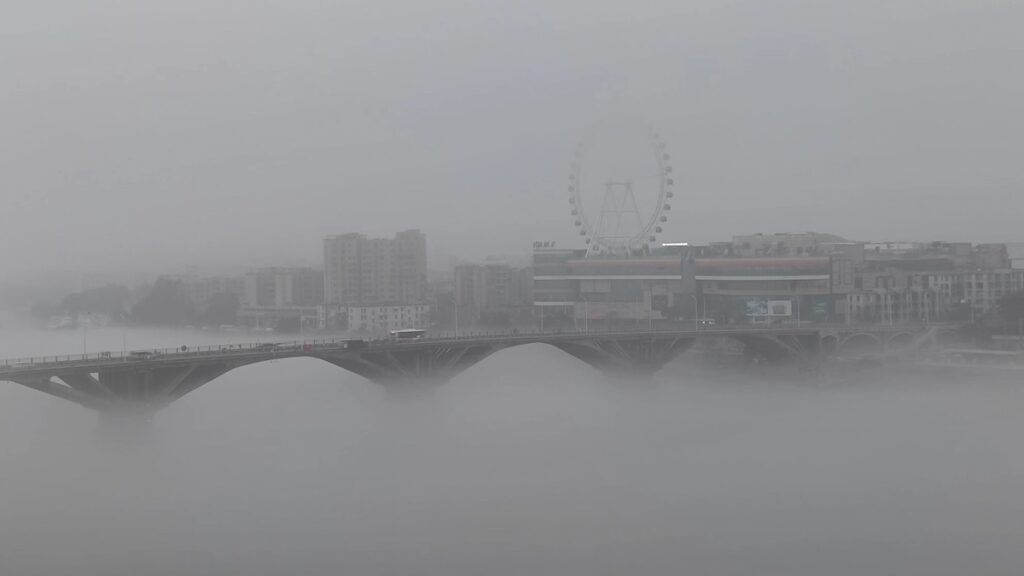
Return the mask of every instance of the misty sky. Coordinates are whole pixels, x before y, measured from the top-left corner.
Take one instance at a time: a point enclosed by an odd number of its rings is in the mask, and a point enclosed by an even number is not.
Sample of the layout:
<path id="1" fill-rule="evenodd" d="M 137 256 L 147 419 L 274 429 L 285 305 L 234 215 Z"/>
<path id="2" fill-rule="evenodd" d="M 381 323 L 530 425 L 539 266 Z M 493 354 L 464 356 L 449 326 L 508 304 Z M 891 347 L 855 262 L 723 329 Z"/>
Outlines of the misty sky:
<path id="1" fill-rule="evenodd" d="M 819 230 L 861 239 L 927 239 L 1020 240 L 1024 190 L 1024 70 L 1024 3 L 988 1 L 573 1 L 468 2 L 455 0 L 143 2 L 6 0 L 0 25 L 0 257 L 6 274 L 41 268 L 170 269 L 320 261 L 321 236 L 350 231 L 387 235 L 414 226 L 427 232 L 432 253 L 469 257 L 522 252 L 533 239 L 575 242 L 564 189 L 574 146 L 590 125 L 615 114 L 643 118 L 658 127 L 672 151 L 679 191 L 666 232 L 671 239 L 708 241 L 748 232 Z"/>

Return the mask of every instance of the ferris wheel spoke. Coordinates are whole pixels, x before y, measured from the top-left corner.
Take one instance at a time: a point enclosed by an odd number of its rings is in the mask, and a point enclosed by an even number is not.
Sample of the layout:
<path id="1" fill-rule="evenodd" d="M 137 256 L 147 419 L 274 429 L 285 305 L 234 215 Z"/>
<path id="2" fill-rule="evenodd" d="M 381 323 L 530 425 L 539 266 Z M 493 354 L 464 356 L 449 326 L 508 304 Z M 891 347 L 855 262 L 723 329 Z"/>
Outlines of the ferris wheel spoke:
<path id="1" fill-rule="evenodd" d="M 584 237 L 589 254 L 601 253 L 629 255 L 649 248 L 663 230 L 662 225 L 669 221 L 666 213 L 671 210 L 674 180 L 667 147 L 658 134 L 651 131 L 649 138 L 651 147 L 657 166 L 657 196 L 653 211 L 645 221 L 638 206 L 631 182 L 609 181 L 606 185 L 604 198 L 595 224 L 588 218 L 582 192 L 583 186 L 582 169 L 586 148 L 583 142 L 578 145 L 570 169 L 568 191 L 573 222 L 580 236 Z M 634 233 L 623 233 L 628 221 L 635 229 Z"/>

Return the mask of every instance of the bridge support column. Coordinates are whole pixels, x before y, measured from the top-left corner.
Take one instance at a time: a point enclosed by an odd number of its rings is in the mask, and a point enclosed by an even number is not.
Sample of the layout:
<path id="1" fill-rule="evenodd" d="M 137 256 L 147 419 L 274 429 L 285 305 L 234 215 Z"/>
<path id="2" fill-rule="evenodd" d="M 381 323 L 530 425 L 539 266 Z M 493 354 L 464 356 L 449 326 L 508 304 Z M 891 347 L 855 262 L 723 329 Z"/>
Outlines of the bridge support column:
<path id="1" fill-rule="evenodd" d="M 107 399 L 113 406 L 115 411 L 121 412 L 131 406 L 130 410 L 141 412 L 155 412 L 175 401 L 235 367 L 235 364 L 215 363 L 176 366 L 147 369 L 144 367 L 126 370 L 103 372 L 99 374 L 98 382 L 107 392 Z"/>
<path id="2" fill-rule="evenodd" d="M 239 364 L 235 363 L 215 362 L 206 364 L 181 364 L 166 366 L 139 363 L 112 366 L 99 372 L 90 372 L 87 367 L 48 372 L 37 370 L 34 374 L 11 379 L 17 383 L 94 410 L 99 414 L 100 429 L 114 433 L 118 430 L 137 430 L 146 426 L 156 412 Z"/>
<path id="3" fill-rule="evenodd" d="M 629 366 L 612 366 L 599 369 L 604 380 L 609 384 L 618 385 L 625 383 L 635 386 L 646 387 L 654 383 L 654 376 L 664 366 L 658 365 L 647 365 L 640 364 Z"/>
<path id="4" fill-rule="evenodd" d="M 450 381 L 450 377 L 440 374 L 431 374 L 414 377 L 386 377 L 376 378 L 372 381 L 383 388 L 388 398 L 400 401 L 415 400 L 433 397 L 438 389 Z"/>
<path id="5" fill-rule="evenodd" d="M 584 362 L 615 380 L 648 381 L 670 361 L 694 344 L 696 338 L 664 337 L 655 336 L 643 338 L 632 338 L 620 340 L 600 340 L 560 341 L 552 344 Z"/>
<path id="6" fill-rule="evenodd" d="M 739 335 L 731 337 L 743 344 L 745 354 L 751 358 L 773 362 L 779 362 L 787 360 L 795 360 L 808 364 L 817 364 L 822 347 L 819 336 L 815 335 Z"/>
<path id="7" fill-rule="evenodd" d="M 157 410 L 141 405 L 131 404 L 112 405 L 97 412 L 97 433 L 102 439 L 119 441 L 128 440 L 135 440 L 149 436 L 152 430 L 153 421 Z"/>
<path id="8" fill-rule="evenodd" d="M 461 372 L 502 348 L 495 344 L 469 344 L 455 343 L 441 347 L 412 343 L 400 347 L 365 351 L 358 354 L 324 354 L 319 358 L 362 376 L 384 387 L 388 394 L 398 397 L 428 396 Z"/>

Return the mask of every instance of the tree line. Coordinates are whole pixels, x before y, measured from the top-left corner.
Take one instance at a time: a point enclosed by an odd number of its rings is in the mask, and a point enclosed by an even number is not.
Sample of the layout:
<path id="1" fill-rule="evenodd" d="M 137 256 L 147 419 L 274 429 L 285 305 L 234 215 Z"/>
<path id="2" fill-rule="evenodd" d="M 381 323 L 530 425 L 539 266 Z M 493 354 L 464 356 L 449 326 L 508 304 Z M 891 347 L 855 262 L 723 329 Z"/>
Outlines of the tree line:
<path id="1" fill-rule="evenodd" d="M 138 292 L 124 286 L 114 284 L 88 289 L 68 295 L 55 304 L 43 301 L 33 302 L 30 314 L 41 321 L 57 315 L 79 316 L 96 314 L 108 317 L 113 321 L 139 324 L 168 326 L 233 324 L 237 322 L 240 300 L 236 294 L 225 292 L 215 294 L 204 304 L 198 305 L 189 298 L 182 281 L 174 278 L 160 277 L 147 289 Z"/>

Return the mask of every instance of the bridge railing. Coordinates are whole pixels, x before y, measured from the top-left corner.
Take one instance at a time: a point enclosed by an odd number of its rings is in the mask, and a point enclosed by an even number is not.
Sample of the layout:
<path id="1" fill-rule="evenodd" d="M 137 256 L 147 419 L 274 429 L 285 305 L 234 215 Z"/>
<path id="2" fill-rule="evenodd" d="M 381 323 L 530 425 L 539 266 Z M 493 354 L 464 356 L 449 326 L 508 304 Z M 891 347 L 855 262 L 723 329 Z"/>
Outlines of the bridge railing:
<path id="1" fill-rule="evenodd" d="M 359 342 L 370 348 L 434 342 L 495 339 L 512 340 L 518 339 L 527 340 L 554 336 L 631 334 L 686 333 L 702 332 L 718 334 L 764 332 L 782 332 L 795 330 L 840 328 L 850 330 L 858 327 L 847 325 L 816 325 L 769 327 L 745 325 L 724 325 L 700 327 L 695 330 L 687 326 L 679 326 L 618 330 L 552 330 L 525 332 L 513 331 L 487 331 L 431 332 L 419 339 L 404 341 L 387 338 L 324 338 L 277 342 L 258 342 L 191 346 L 99 352 L 95 353 L 37 356 L 0 360 L 0 372 L 72 364 L 108 364 L 113 361 L 135 362 L 156 358 L 179 358 L 277 352 L 289 353 L 322 351 L 347 348 L 351 342 Z M 886 326 L 873 325 L 862 329 L 884 330 L 892 328 Z M 903 329 L 912 328 L 904 325 Z"/>
<path id="2" fill-rule="evenodd" d="M 388 338 L 330 338 L 308 339 L 280 342 L 261 342 L 239 343 L 140 349 L 77 354 L 34 356 L 0 360 L 0 371 L 39 368 L 55 365 L 82 364 L 108 364 L 113 361 L 134 362 L 157 358 L 183 358 L 215 355 L 281 352 L 310 352 L 345 348 L 353 341 L 364 343 L 368 347 L 392 346 L 428 342 L 519 338 L 528 339 L 558 335 L 672 332 L 680 332 L 678 328 L 663 329 L 617 330 L 552 330 L 533 332 L 472 330 L 455 332 L 433 332 L 421 338 L 405 341 Z"/>
<path id="3" fill-rule="evenodd" d="M 153 358 L 179 358 L 228 354 L 233 353 L 243 354 L 266 351 L 291 351 L 313 347 L 321 349 L 327 346 L 338 347 L 353 339 L 315 339 L 299 341 L 267 343 L 263 342 L 223 344 L 178 347 L 125 350 L 117 352 L 108 351 L 95 353 L 35 356 L 0 360 L 0 370 L 16 368 L 43 367 L 56 364 L 81 363 L 108 363 L 115 360 L 130 361 L 138 361 Z"/>

